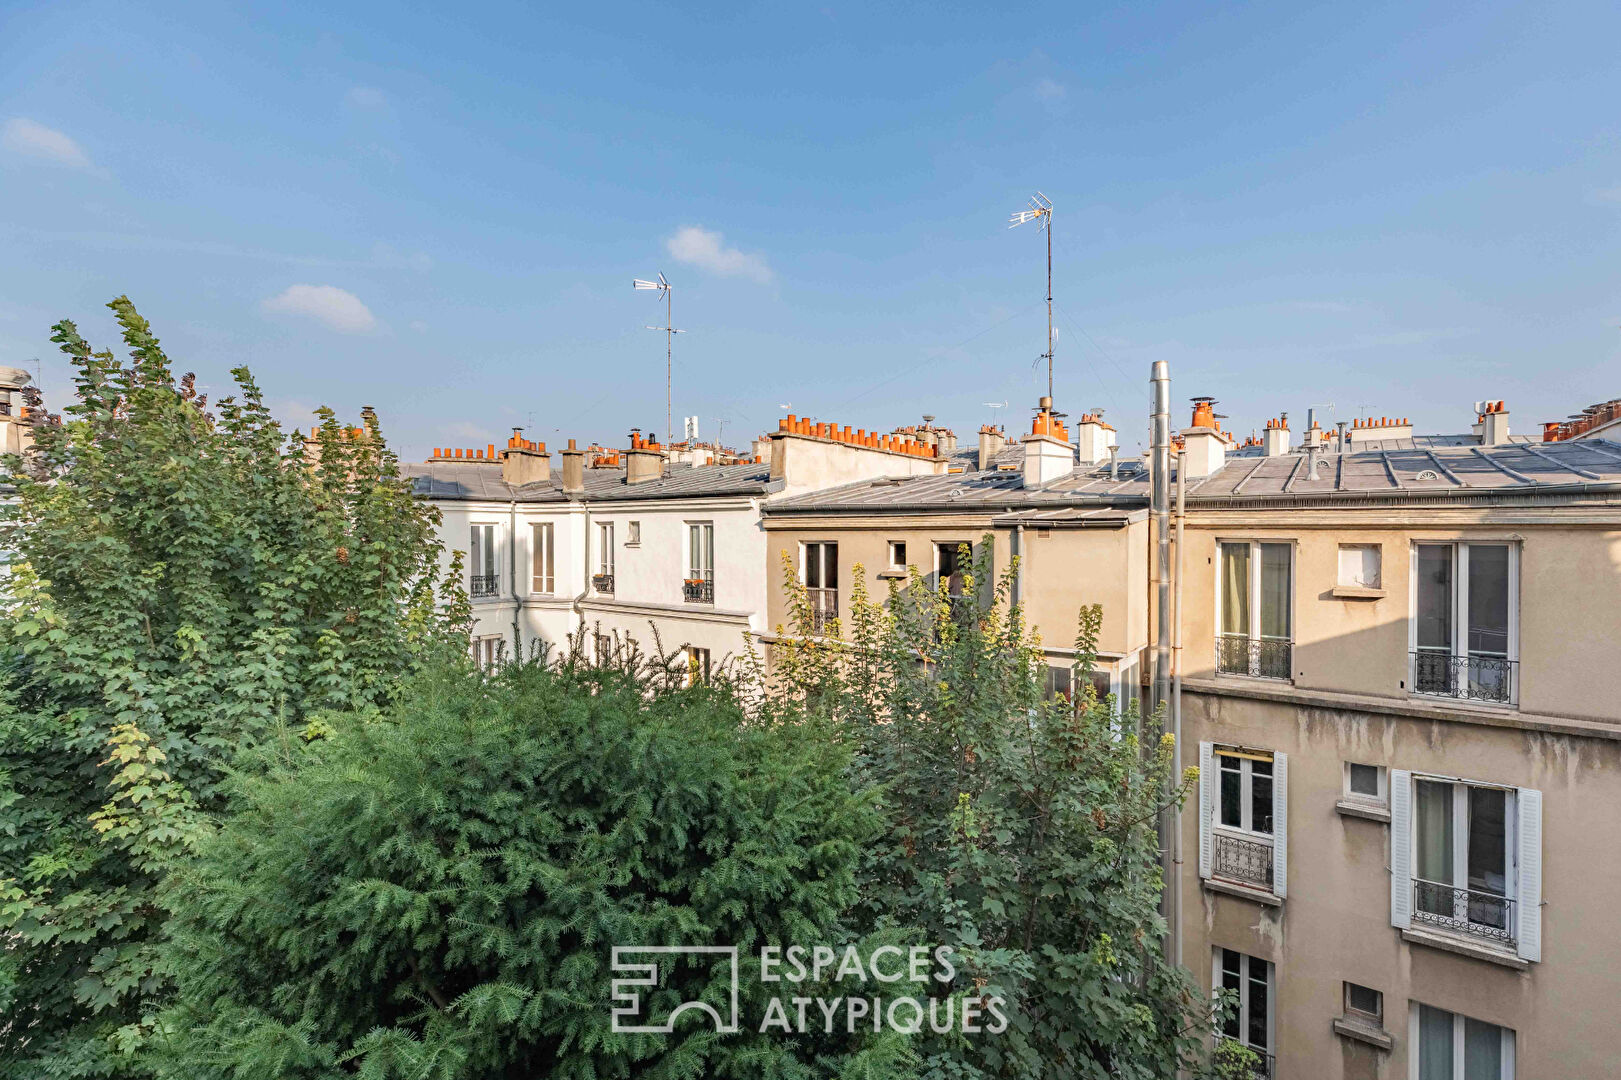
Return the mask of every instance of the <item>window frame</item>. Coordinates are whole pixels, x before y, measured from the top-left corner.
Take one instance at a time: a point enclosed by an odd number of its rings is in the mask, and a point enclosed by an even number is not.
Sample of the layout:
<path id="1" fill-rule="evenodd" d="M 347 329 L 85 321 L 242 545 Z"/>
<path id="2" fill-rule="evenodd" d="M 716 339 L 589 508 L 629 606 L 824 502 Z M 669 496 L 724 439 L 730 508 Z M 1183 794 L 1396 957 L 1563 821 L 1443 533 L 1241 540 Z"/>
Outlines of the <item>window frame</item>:
<path id="1" fill-rule="evenodd" d="M 1469 885 L 1470 823 L 1469 792 L 1474 789 L 1503 792 L 1504 797 L 1504 893 L 1500 896 L 1516 905 L 1504 917 L 1511 947 L 1517 940 L 1520 887 L 1518 804 L 1519 789 L 1509 786 L 1413 772 L 1411 776 L 1413 809 L 1410 820 L 1412 861 L 1411 880 L 1473 893 Z M 1420 783 L 1442 784 L 1450 788 L 1452 842 L 1450 856 L 1453 882 L 1435 882 L 1419 876 L 1417 868 L 1421 860 L 1418 804 Z M 1429 929 L 1468 935 L 1468 931 L 1437 926 L 1422 919 L 1415 907 L 1414 919 Z M 1468 917 L 1469 901 L 1459 903 L 1454 899 L 1454 919 L 1462 910 L 1462 918 L 1473 925 L 1489 927 L 1487 923 L 1475 924 Z"/>
<path id="2" fill-rule="evenodd" d="M 1336 586 L 1343 588 L 1372 589 L 1383 589 L 1383 545 L 1379 543 L 1354 542 L 1352 543 L 1339 543 L 1337 547 Z M 1379 579 L 1371 583 L 1344 579 L 1344 555 L 1348 550 L 1371 551 L 1375 553 L 1375 564 Z"/>
<path id="3" fill-rule="evenodd" d="M 1239 1009 L 1234 1018 L 1240 1034 L 1236 1039 L 1223 1029 L 1217 1030 L 1217 1038 L 1235 1042 L 1270 1058 L 1275 1056 L 1277 1039 L 1276 1020 L 1277 988 L 1276 965 L 1262 958 L 1252 956 L 1237 949 L 1228 949 L 1218 945 L 1212 947 L 1212 996 L 1224 988 L 1223 952 L 1231 952 L 1239 956 Z M 1251 1019 L 1249 1002 L 1253 966 L 1257 963 L 1265 965 L 1266 1011 L 1265 1026 L 1267 1046 L 1256 1046 L 1248 1041 L 1249 1023 Z"/>
<path id="4" fill-rule="evenodd" d="M 887 540 L 886 547 L 888 569 L 894 571 L 905 570 L 907 566 L 906 557 L 907 540 Z"/>
<path id="5" fill-rule="evenodd" d="M 687 662 L 687 671 L 683 685 L 689 687 L 697 683 L 709 683 L 712 671 L 711 650 L 705 647 L 689 645 L 684 647 L 685 658 Z"/>
<path id="6" fill-rule="evenodd" d="M 502 647 L 505 641 L 505 635 L 501 634 L 474 635 L 470 642 L 470 649 L 475 663 L 481 671 L 488 672 L 494 671 L 498 667 L 503 651 Z"/>
<path id="7" fill-rule="evenodd" d="M 626 539 L 623 546 L 630 547 L 639 547 L 641 543 L 641 521 L 638 519 L 627 521 Z"/>
<path id="8" fill-rule="evenodd" d="M 469 536 L 469 547 L 467 568 L 469 599 L 475 602 L 499 601 L 503 591 L 503 576 L 500 569 L 504 543 L 499 522 L 482 520 L 474 517 L 468 520 Z M 472 596 L 472 581 L 475 577 L 495 578 L 494 589 L 488 593 Z M 475 535 L 482 530 L 489 538 L 483 553 L 477 550 L 480 546 Z M 485 566 L 482 574 L 475 573 L 475 561 L 482 566 L 486 553 L 490 566 Z"/>
<path id="9" fill-rule="evenodd" d="M 1342 762 L 1342 800 L 1378 808 L 1387 808 L 1389 804 L 1389 771 L 1386 766 L 1364 762 L 1354 762 L 1348 759 Z M 1377 776 L 1377 794 L 1372 796 L 1352 789 L 1351 779 L 1353 765 L 1374 768 Z"/>
<path id="10" fill-rule="evenodd" d="M 838 580 L 840 571 L 839 562 L 839 543 L 834 540 L 813 540 L 799 542 L 799 558 L 798 573 L 800 586 L 805 589 L 812 613 L 813 620 L 818 620 L 811 628 L 812 633 L 821 634 L 821 626 L 817 613 L 827 609 L 818 605 L 826 602 L 825 594 L 831 594 L 833 618 L 838 618 L 840 595 Z M 818 579 L 826 582 L 828 574 L 828 554 L 831 549 L 832 556 L 833 584 L 813 586 L 809 583 L 809 569 L 813 555 L 817 559 Z M 812 590 L 824 595 L 812 595 Z"/>
<path id="11" fill-rule="evenodd" d="M 1251 536 L 1218 536 L 1215 541 L 1214 571 L 1213 622 L 1219 658 L 1225 638 L 1239 638 L 1249 642 L 1282 642 L 1288 646 L 1287 674 L 1282 678 L 1258 674 L 1253 653 L 1246 672 L 1223 671 L 1221 662 L 1216 665 L 1216 674 L 1223 677 L 1246 678 L 1264 678 L 1270 681 L 1292 682 L 1294 678 L 1293 664 L 1298 601 L 1298 538 L 1259 538 Z M 1288 583 L 1286 613 L 1288 632 L 1284 637 L 1270 636 L 1259 633 L 1263 620 L 1261 600 L 1264 576 L 1261 572 L 1261 548 L 1273 545 L 1284 547 L 1288 550 Z M 1223 547 L 1238 544 L 1248 545 L 1249 586 L 1248 591 L 1248 634 L 1227 633 L 1224 629 L 1225 589 Z"/>
<path id="12" fill-rule="evenodd" d="M 1418 655 L 1421 650 L 1435 651 L 1434 647 L 1418 645 L 1419 613 L 1419 548 L 1424 547 L 1445 547 L 1451 551 L 1451 600 L 1450 604 L 1451 638 L 1448 655 L 1454 661 L 1475 655 L 1506 661 L 1510 666 L 1509 700 L 1501 702 L 1472 697 L 1467 699 L 1470 704 L 1481 707 L 1516 708 L 1520 694 L 1519 649 L 1521 627 L 1520 578 L 1522 543 L 1513 539 L 1416 539 L 1411 541 L 1409 554 L 1408 675 L 1409 694 L 1425 698 L 1444 697 L 1451 695 L 1418 691 Z M 1507 549 L 1507 647 L 1504 656 L 1486 652 L 1472 653 L 1468 647 L 1469 628 L 1468 613 L 1469 594 L 1468 571 L 1469 549 L 1475 547 L 1500 547 Z"/>
<path id="13" fill-rule="evenodd" d="M 1384 996 L 1382 991 L 1365 985 L 1345 980 L 1342 984 L 1342 1006 L 1343 1016 L 1348 1020 L 1359 1022 L 1376 1029 L 1382 1029 L 1384 1017 Z M 1376 1011 L 1372 1012 L 1356 1007 L 1352 1002 L 1352 988 L 1368 991 L 1376 996 Z"/>
<path id="14" fill-rule="evenodd" d="M 555 544 L 556 534 L 555 523 L 550 521 L 530 521 L 531 593 L 535 595 L 556 595 L 556 576 L 555 571 L 556 557 Z"/>
<path id="15" fill-rule="evenodd" d="M 713 519 L 684 521 L 686 534 L 684 540 L 686 572 L 686 578 L 713 581 L 715 566 L 715 531 Z M 702 546 L 706 546 L 707 565 L 700 565 L 694 550 L 694 538 L 700 535 L 705 536 Z"/>
<path id="16" fill-rule="evenodd" d="M 1458 1012 L 1415 1000 L 1409 1000 L 1409 1080 L 1420 1080 L 1421 1051 L 1422 1045 L 1421 1009 L 1428 1008 L 1452 1017 L 1452 1077 L 1441 1080 L 1466 1080 L 1466 1023 L 1471 1020 L 1498 1029 L 1500 1040 L 1498 1080 L 1514 1080 L 1517 1070 L 1516 1054 L 1517 1036 L 1515 1029 L 1470 1017 Z"/>
<path id="17" fill-rule="evenodd" d="M 598 575 L 614 575 L 616 562 L 614 549 L 615 521 L 599 521 L 597 525 L 598 533 Z"/>
<path id="18" fill-rule="evenodd" d="M 1254 803 L 1253 798 L 1254 762 L 1264 759 L 1276 769 L 1276 755 L 1270 752 L 1233 747 L 1217 746 L 1212 754 L 1216 758 L 1231 758 L 1239 761 L 1240 791 L 1240 825 L 1230 825 L 1220 820 L 1223 802 L 1222 795 L 1227 769 L 1222 762 L 1216 760 L 1217 786 L 1213 827 L 1251 839 L 1259 837 L 1270 841 L 1276 833 L 1276 821 L 1272 821 L 1272 830 L 1262 832 L 1253 828 Z M 1277 780 L 1275 771 L 1266 776 L 1275 785 Z"/>

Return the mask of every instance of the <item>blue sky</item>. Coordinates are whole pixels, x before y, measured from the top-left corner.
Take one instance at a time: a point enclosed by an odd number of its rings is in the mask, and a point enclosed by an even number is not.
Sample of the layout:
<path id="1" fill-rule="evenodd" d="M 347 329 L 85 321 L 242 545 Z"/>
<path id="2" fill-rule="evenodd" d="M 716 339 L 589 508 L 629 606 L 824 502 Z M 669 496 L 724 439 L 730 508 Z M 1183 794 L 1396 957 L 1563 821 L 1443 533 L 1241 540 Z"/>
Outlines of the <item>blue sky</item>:
<path id="1" fill-rule="evenodd" d="M 148 5 L 125 2 L 6 5 L 0 30 L 0 365 L 44 360 L 43 385 L 60 405 L 67 373 L 47 340 L 50 323 L 69 316 L 99 342 L 112 337 L 105 301 L 126 292 L 152 321 L 178 365 L 218 391 L 230 366 L 247 362 L 284 419 L 302 425 L 314 405 L 377 406 L 392 440 L 414 459 L 436 445 L 483 445 L 524 424 L 532 437 L 623 440 L 629 426 L 663 429 L 662 307 L 629 283 L 662 270 L 676 284 L 676 411 L 737 442 L 791 412 L 876 429 L 935 414 L 965 435 L 998 414 L 1021 426 L 1045 383 L 1042 236 L 1004 223 L 1036 188 L 1056 202 L 1057 399 L 1070 412 L 1104 406 L 1129 450 L 1143 439 L 1149 362 L 1170 360 L 1176 400 L 1212 393 L 1238 430 L 1333 401 L 1336 417 L 1410 415 L 1424 431 L 1463 431 L 1474 399 L 1505 398 L 1519 432 L 1621 392 L 1621 64 L 1621 9 L 1614 4 L 1058 5 L 983 13 L 969 6 L 469 5 Z"/>

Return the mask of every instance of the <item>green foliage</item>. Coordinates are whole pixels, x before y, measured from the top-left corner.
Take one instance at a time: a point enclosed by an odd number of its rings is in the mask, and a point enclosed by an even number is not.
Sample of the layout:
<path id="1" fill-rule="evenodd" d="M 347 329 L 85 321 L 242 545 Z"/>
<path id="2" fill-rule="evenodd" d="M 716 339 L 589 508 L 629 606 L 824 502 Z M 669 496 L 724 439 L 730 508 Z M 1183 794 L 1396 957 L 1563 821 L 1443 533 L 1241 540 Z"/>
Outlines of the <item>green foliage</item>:
<path id="1" fill-rule="evenodd" d="M 173 1076 L 272 1080 L 342 1076 L 442 1078 L 517 1077 L 587 1080 L 636 1076 L 672 1080 L 909 1076 L 906 1041 L 886 1034 L 789 1039 L 750 1028 L 764 992 L 744 961 L 742 1032 L 722 1037 L 702 1025 L 678 1026 L 674 1034 L 617 1034 L 610 1031 L 613 945 L 736 944 L 746 958 L 764 943 L 840 941 L 845 912 L 857 899 L 856 867 L 878 824 L 871 796 L 848 786 L 849 754 L 823 733 L 795 725 L 750 723 L 729 691 L 653 680 L 616 661 L 590 668 L 571 656 L 554 665 L 515 662 L 482 679 L 464 664 L 421 678 L 383 722 L 344 728 L 300 764 L 239 781 L 235 811 L 175 881 L 182 999 L 164 1021 L 173 1034 L 163 1053 Z M 681 970 L 652 995 L 648 1016 L 688 999 L 724 1004 L 731 987 L 727 969 L 697 965 Z"/>
<path id="2" fill-rule="evenodd" d="M 764 711 L 778 716 L 807 713 L 830 725 L 853 749 L 857 781 L 883 790 L 884 838 L 867 848 L 861 909 L 868 927 L 905 926 L 958 949 L 968 961 L 964 977 L 975 992 L 1005 998 L 1012 1022 L 1008 1032 L 949 1043 L 926 1037 L 924 1077 L 1132 1080 L 1209 1072 L 1210 1004 L 1187 974 L 1166 960 L 1155 823 L 1167 805 L 1187 798 L 1189 777 L 1173 784 L 1171 736 L 1157 737 L 1160 720 L 1096 697 L 1090 681 L 1101 611 L 1094 606 L 1079 613 L 1073 701 L 1047 696 L 1041 648 L 1008 598 L 1016 565 L 992 581 L 987 536 L 957 597 L 929 585 L 914 568 L 906 588 L 893 584 L 882 604 L 869 599 L 859 565 L 843 629 L 813 634 L 807 598 L 785 554 L 784 578 L 794 625 L 779 633 Z"/>
<path id="3" fill-rule="evenodd" d="M 219 401 L 212 416 L 187 375 L 177 381 L 146 320 L 123 297 L 111 303 L 130 354 L 127 363 L 91 349 L 70 321 L 57 324 L 54 337 L 74 367 L 77 393 L 61 425 L 39 425 L 32 453 L 6 462 L 16 499 L 2 541 L 10 568 L 0 601 L 0 861 L 0 1014 L 0 1073 L 9 1077 L 121 1075 L 134 1069 L 129 1053 L 145 1038 L 171 981 L 163 945 L 167 915 L 155 889 L 222 807 L 221 778 L 235 754 L 271 738 L 290 742 L 333 726 L 338 714 L 376 711 L 423 656 L 454 646 L 457 613 L 443 614 L 435 604 L 435 514 L 414 498 L 369 411 L 361 428 L 344 427 L 328 409 L 312 438 L 282 434 L 245 369 L 234 371 L 240 396 Z"/>

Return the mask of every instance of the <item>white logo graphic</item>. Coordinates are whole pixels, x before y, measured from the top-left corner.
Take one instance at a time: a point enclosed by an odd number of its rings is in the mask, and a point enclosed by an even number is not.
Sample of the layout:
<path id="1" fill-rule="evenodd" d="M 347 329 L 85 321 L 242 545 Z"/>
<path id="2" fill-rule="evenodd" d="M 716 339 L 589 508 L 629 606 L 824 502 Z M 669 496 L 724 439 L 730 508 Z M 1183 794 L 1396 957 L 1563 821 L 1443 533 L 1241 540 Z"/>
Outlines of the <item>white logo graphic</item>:
<path id="1" fill-rule="evenodd" d="M 615 1006 L 612 1011 L 611 1030 L 616 1033 L 671 1033 L 678 1017 L 689 1009 L 709 1014 L 719 1034 L 739 1032 L 739 984 L 738 951 L 735 946 L 614 946 L 610 963 L 614 972 L 635 977 L 613 979 L 612 993 Z M 636 1024 L 641 1018 L 641 996 L 636 987 L 657 987 L 661 978 L 657 962 L 633 963 L 623 958 L 640 954 L 666 955 L 703 955 L 726 956 L 730 964 L 731 986 L 729 1015 L 724 1017 L 710 1004 L 700 1001 L 684 1002 L 671 1011 L 662 1023 Z"/>

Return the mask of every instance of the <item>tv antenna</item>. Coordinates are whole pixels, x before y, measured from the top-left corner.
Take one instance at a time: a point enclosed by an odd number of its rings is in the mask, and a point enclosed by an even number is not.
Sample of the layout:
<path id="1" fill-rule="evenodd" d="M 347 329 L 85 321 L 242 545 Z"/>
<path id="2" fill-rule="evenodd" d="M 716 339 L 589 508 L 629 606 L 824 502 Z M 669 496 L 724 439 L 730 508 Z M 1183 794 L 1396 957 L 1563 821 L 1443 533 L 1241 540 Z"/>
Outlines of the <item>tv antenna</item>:
<path id="1" fill-rule="evenodd" d="M 667 332 L 667 445 L 673 441 L 673 420 L 672 397 L 673 369 L 673 334 L 687 332 L 673 327 L 673 288 L 661 271 L 656 282 L 640 279 L 633 279 L 633 289 L 638 290 L 656 290 L 665 294 L 667 307 L 667 321 L 665 327 L 647 326 L 647 329 Z"/>
<path id="2" fill-rule="evenodd" d="M 723 446 L 722 437 L 725 422 L 724 418 L 715 418 L 711 418 L 717 425 L 716 448 L 718 450 Z"/>
<path id="3" fill-rule="evenodd" d="M 1030 221 L 1039 221 L 1038 228 L 1047 232 L 1047 294 L 1046 298 L 1048 313 L 1048 350 L 1044 355 L 1048 362 L 1048 398 L 1053 397 L 1053 371 L 1054 333 L 1052 313 L 1052 262 L 1051 227 L 1053 204 L 1039 191 L 1029 200 L 1028 208 L 1014 213 L 1010 218 L 1009 230 Z"/>

